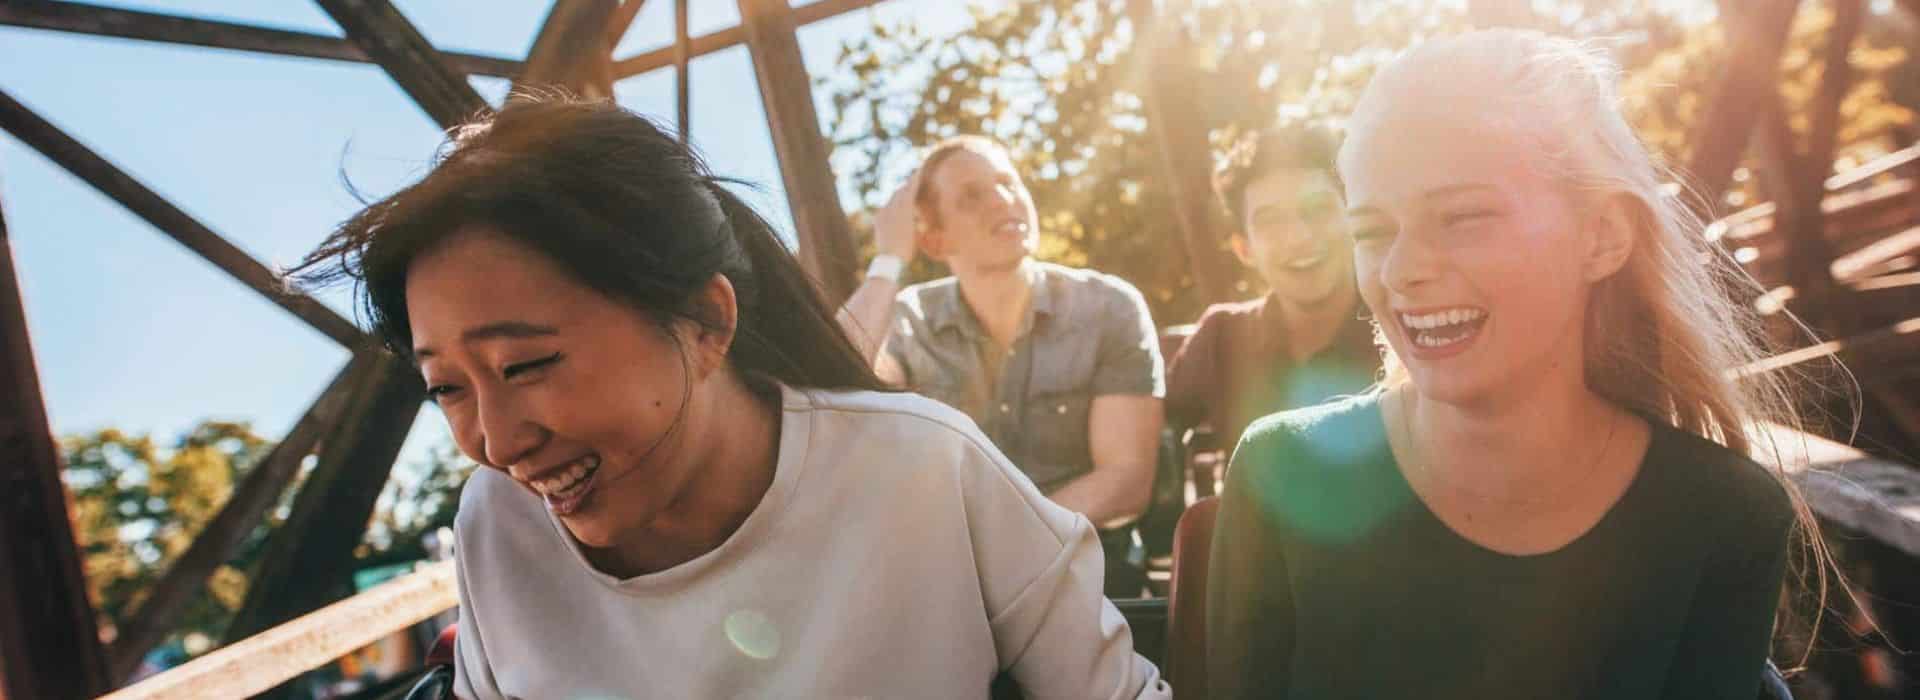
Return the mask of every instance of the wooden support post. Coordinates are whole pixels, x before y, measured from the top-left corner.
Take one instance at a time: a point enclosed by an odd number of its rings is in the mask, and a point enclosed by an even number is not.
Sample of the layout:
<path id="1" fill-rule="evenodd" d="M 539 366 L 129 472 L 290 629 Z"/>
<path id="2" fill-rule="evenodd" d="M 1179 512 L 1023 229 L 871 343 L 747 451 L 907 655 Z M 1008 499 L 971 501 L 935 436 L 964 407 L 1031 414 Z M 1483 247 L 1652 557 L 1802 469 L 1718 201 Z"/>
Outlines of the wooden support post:
<path id="1" fill-rule="evenodd" d="M 1857 332 L 1846 304 L 1838 303 L 1831 265 L 1835 255 L 1826 235 L 1826 217 L 1822 205 L 1826 195 L 1825 180 L 1832 174 L 1839 128 L 1841 103 L 1853 84 L 1854 71 L 1849 60 L 1852 45 L 1863 26 L 1864 0 L 1833 0 L 1836 21 L 1827 34 L 1821 82 L 1814 102 L 1804 151 L 1796 160 L 1797 167 L 1787 172 L 1794 182 L 1792 192 L 1795 201 L 1786 226 L 1779 230 L 1787 239 L 1787 280 L 1799 293 L 1805 315 L 1820 321 L 1830 335 Z"/>
<path id="2" fill-rule="evenodd" d="M 366 384 L 362 385 L 334 431 L 325 440 L 318 463 L 299 490 L 288 518 L 273 534 L 253 575 L 247 598 L 228 629 L 226 639 L 230 641 L 253 635 L 339 598 L 349 584 L 355 548 L 360 544 L 382 489 L 424 397 L 424 384 L 407 362 L 389 354 L 378 353 Z"/>
<path id="3" fill-rule="evenodd" d="M 526 69 L 514 86 L 512 100 L 534 94 L 542 87 L 559 87 L 581 98 L 612 100 L 611 23 L 620 7 L 618 0 L 555 0 L 528 54 Z M 637 7 L 637 0 L 630 0 L 629 6 Z"/>
<path id="4" fill-rule="evenodd" d="M 372 379 L 373 349 L 358 354 L 342 369 L 286 436 L 252 467 L 215 516 L 202 528 L 186 551 L 173 561 L 160 579 L 151 586 L 137 609 L 120 626 L 108 654 L 112 679 L 123 682 L 135 671 L 144 655 L 164 639 L 186 607 L 220 565 L 234 557 L 244 538 L 263 522 L 264 517 L 298 475 L 300 465 L 316 449 L 322 436 L 335 429 L 355 390 L 364 388 Z"/>
<path id="5" fill-rule="evenodd" d="M 806 270 L 815 278 L 830 308 L 839 306 L 850 294 L 856 281 L 856 261 L 847 218 L 838 200 L 836 181 L 829 165 L 830 145 L 822 135 L 811 92 L 812 83 L 806 71 L 795 35 L 794 13 L 785 0 L 737 0 L 742 24 L 746 30 L 755 72 L 799 240 L 799 258 Z"/>
<path id="6" fill-rule="evenodd" d="M 212 264 L 330 338 L 347 347 L 358 347 L 366 336 L 350 322 L 312 298 L 286 289 L 277 275 L 225 239 L 6 94 L 0 90 L 0 129 L 8 132 Z"/>
<path id="7" fill-rule="evenodd" d="M 1723 72 L 1711 93 L 1707 110 L 1692 128 L 1694 149 L 1688 160 L 1688 172 L 1702 201 L 1692 203 L 1704 210 L 1697 212 L 1704 218 L 1713 219 L 1759 115 L 1766 101 L 1777 91 L 1779 65 L 1791 22 L 1801 0 L 1722 0 L 1719 4 L 1721 20 L 1729 37 Z"/>
<path id="8" fill-rule="evenodd" d="M 794 25 L 801 26 L 877 4 L 881 0 L 817 0 L 819 1 L 791 9 Z M 667 46 L 615 61 L 615 80 L 674 65 L 676 58 L 674 46 Z M 744 43 L 747 39 L 744 19 L 741 25 L 694 37 L 689 42 L 690 56 L 695 58 Z"/>
<path id="9" fill-rule="evenodd" d="M 1513 27 L 1536 27 L 1537 16 L 1527 0 L 1468 0 L 1468 18 L 1475 28 Z"/>
<path id="10" fill-rule="evenodd" d="M 193 46 L 254 52 L 291 57 L 312 58 L 372 64 L 366 53 L 350 41 L 331 36 L 73 2 L 36 0 L 19 2 L 0 2 L 0 25 Z M 463 73 L 512 78 L 521 71 L 520 62 L 498 57 L 456 52 L 441 52 L 441 57 L 450 67 Z"/>
<path id="11" fill-rule="evenodd" d="M 61 475 L 61 462 L 43 403 L 4 218 L 0 218 L 0 700 L 92 697 L 109 689 L 107 670 L 68 511 L 68 497 Z"/>
<path id="12" fill-rule="evenodd" d="M 1158 22 L 1152 0 L 1128 0 L 1128 11 L 1135 30 L 1136 49 L 1146 64 L 1148 86 L 1142 98 L 1148 120 L 1148 129 L 1158 151 L 1159 173 L 1170 192 L 1188 259 L 1188 266 L 1203 302 L 1212 303 L 1231 300 L 1237 269 L 1218 232 L 1211 188 L 1212 154 L 1208 139 L 1208 119 L 1197 101 L 1172 98 L 1205 78 L 1187 57 L 1190 40 L 1175 21 Z"/>
<path id="13" fill-rule="evenodd" d="M 676 123 L 678 134 L 683 143 L 690 143 L 690 75 L 691 41 L 689 35 L 689 6 L 692 0 L 674 0 L 675 22 L 674 61 L 676 84 Z"/>
<path id="14" fill-rule="evenodd" d="M 344 31 L 348 38 L 384 69 L 395 82 L 442 128 L 452 128 L 491 111 L 487 104 L 467 81 L 441 61 L 438 53 L 388 0 L 315 0 Z"/>

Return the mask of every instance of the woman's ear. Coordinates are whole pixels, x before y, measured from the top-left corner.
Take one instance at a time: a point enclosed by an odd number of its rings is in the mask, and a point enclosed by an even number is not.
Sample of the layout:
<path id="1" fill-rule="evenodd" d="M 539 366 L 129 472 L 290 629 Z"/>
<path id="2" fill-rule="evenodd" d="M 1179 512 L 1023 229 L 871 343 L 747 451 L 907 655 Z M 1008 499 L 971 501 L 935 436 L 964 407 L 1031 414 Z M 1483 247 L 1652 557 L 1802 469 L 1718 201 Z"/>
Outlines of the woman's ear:
<path id="1" fill-rule="evenodd" d="M 1250 268 L 1255 266 L 1247 235 L 1242 231 L 1231 234 L 1229 242 L 1232 251 L 1242 264 Z"/>
<path id="2" fill-rule="evenodd" d="M 692 356 L 695 379 L 703 379 L 724 366 L 731 345 L 736 335 L 738 320 L 738 304 L 733 285 L 724 274 L 715 273 L 693 298 L 694 310 L 701 322 L 691 324 Z"/>
<path id="3" fill-rule="evenodd" d="M 1623 268 L 1639 243 L 1639 233 L 1651 215 L 1645 203 L 1636 196 L 1622 192 L 1614 192 L 1601 197 L 1587 212 L 1583 226 L 1585 251 L 1582 266 L 1583 277 L 1590 283 L 1608 278 Z"/>

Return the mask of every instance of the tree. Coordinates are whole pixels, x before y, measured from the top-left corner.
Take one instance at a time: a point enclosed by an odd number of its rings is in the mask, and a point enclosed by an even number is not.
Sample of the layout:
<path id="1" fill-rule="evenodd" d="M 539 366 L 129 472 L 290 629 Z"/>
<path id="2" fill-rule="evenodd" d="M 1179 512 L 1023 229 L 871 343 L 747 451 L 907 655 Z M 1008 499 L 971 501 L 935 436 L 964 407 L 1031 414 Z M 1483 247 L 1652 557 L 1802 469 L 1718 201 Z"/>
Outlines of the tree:
<path id="1" fill-rule="evenodd" d="M 871 230 L 864 211 L 877 208 L 904 178 L 915 150 L 958 132 L 989 134 L 1013 147 L 1041 213 L 1041 258 L 1113 272 L 1140 286 L 1162 325 L 1194 319 L 1200 310 L 1166 186 L 1151 148 L 1140 98 L 1146 60 L 1124 0 L 1038 0 L 973 11 L 972 24 L 949 36 L 929 36 L 909 22 L 875 26 L 871 34 L 844 44 L 835 69 L 819 81 L 830 102 L 835 171 L 842 174 L 857 236 Z M 1164 0 L 1149 31 L 1185 33 L 1195 54 L 1186 58 L 1205 76 L 1176 99 L 1198 102 L 1209 118 L 1214 155 L 1222 154 L 1238 135 L 1281 119 L 1321 120 L 1337 127 L 1371 74 L 1401 49 L 1424 38 L 1464 30 L 1470 24 L 1460 8 L 1383 0 L 1274 2 L 1229 0 L 1207 3 Z M 1628 72 L 1623 91 L 1630 117 L 1649 142 L 1675 162 L 1684 162 L 1687 130 L 1697 118 L 1723 49 L 1710 1 L 1690 8 L 1651 0 L 1562 0 L 1536 3 L 1525 25 L 1563 35 L 1604 37 Z M 1870 19 L 1865 46 L 1854 58 L 1863 73 L 1848 101 L 1842 145 L 1869 149 L 1893 126 L 1912 123 L 1910 97 L 1902 108 L 1897 76 L 1914 71 L 1895 21 L 1883 13 Z M 1783 70 L 1789 108 L 1803 110 L 1815 82 L 1822 13 L 1801 16 Z M 1258 280 L 1242 269 L 1234 287 L 1246 298 L 1260 293 Z M 922 262 L 909 273 L 916 280 L 942 274 L 939 266 Z"/>
<path id="2" fill-rule="evenodd" d="M 63 438 L 64 478 L 71 499 L 75 533 L 101 631 L 108 640 L 136 609 L 143 596 L 216 514 L 248 470 L 274 446 L 244 423 L 208 420 L 199 423 L 164 449 L 148 435 L 130 435 L 113 428 Z M 423 462 L 396 469 L 378 504 L 364 544 L 357 553 L 362 566 L 424 558 L 423 535 L 452 523 L 462 485 L 475 466 L 447 444 L 432 450 Z M 216 570 L 202 593 L 191 601 L 169 640 L 190 640 L 185 651 L 197 654 L 221 636 L 247 593 L 250 571 L 301 485 L 297 479 L 276 508 L 243 542 L 235 556 Z"/>

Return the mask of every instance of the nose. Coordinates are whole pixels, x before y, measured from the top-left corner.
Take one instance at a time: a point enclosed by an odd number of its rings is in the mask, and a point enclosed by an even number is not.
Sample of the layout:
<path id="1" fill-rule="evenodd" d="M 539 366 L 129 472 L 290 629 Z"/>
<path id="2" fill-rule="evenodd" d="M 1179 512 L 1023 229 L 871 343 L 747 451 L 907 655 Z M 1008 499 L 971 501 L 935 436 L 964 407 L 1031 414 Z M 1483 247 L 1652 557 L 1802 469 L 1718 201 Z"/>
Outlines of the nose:
<path id="1" fill-rule="evenodd" d="M 1013 207 L 1019 200 L 1019 194 L 1012 185 L 1003 183 L 995 186 L 994 191 L 994 201 L 1002 210 Z"/>
<path id="2" fill-rule="evenodd" d="M 478 417 L 475 423 L 479 431 L 480 450 L 488 464 L 513 473 L 513 468 L 540 447 L 548 433 L 527 415 L 518 402 L 496 392 L 477 392 Z M 526 474 L 512 473 L 517 478 L 525 478 Z"/>
<path id="3" fill-rule="evenodd" d="M 1379 268 L 1380 281 L 1387 289 L 1400 294 L 1410 293 L 1435 279 L 1439 263 L 1437 252 L 1419 236 L 1404 232 L 1392 240 L 1390 247 Z"/>

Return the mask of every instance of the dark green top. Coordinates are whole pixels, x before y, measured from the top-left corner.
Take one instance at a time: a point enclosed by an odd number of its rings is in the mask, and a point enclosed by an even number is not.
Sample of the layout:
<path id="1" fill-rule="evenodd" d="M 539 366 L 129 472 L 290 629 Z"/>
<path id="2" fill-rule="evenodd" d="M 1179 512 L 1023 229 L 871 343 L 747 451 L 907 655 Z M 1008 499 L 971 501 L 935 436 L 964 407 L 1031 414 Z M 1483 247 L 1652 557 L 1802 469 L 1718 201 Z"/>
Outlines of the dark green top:
<path id="1" fill-rule="evenodd" d="M 1638 475 L 1615 506 L 1590 531 L 1553 553 L 1516 557 L 1487 550 L 1450 530 L 1414 495 L 1390 453 L 1376 393 L 1264 418 L 1248 429 L 1233 457 L 1212 545 L 1206 617 L 1211 698 L 1590 698 L 1755 699 L 1762 676 L 1794 512 L 1785 491 L 1762 467 L 1722 446 L 1656 423 Z"/>

